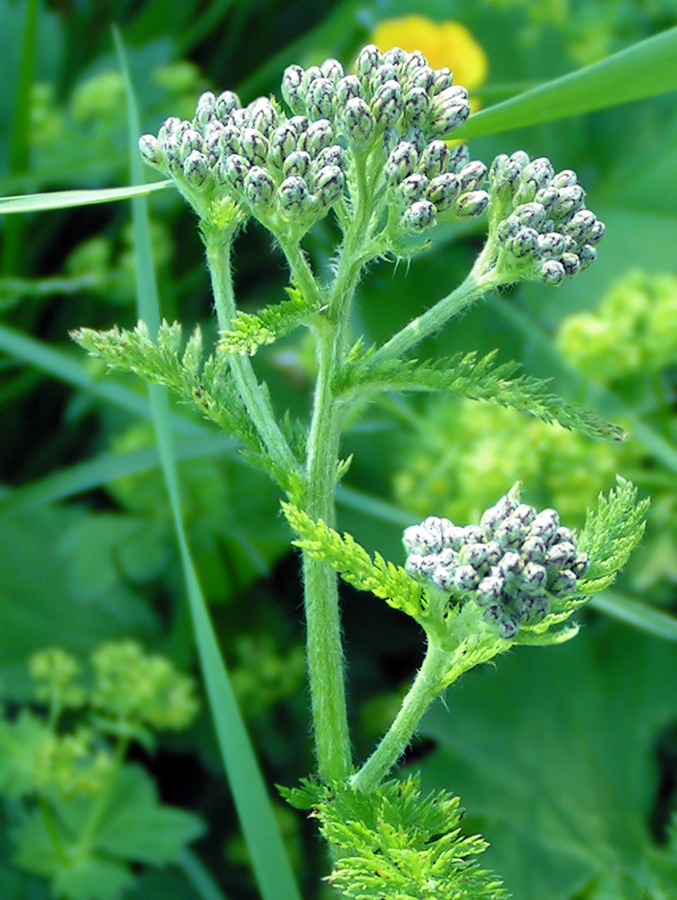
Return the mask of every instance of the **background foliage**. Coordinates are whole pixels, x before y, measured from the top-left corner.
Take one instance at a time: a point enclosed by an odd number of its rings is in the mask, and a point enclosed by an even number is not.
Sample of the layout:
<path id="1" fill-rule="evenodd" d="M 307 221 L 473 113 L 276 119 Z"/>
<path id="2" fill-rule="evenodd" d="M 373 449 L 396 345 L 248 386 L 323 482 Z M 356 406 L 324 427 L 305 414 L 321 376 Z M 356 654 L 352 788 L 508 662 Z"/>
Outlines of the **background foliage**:
<path id="1" fill-rule="evenodd" d="M 645 541 L 616 595 L 602 597 L 579 637 L 567 647 L 525 650 L 474 676 L 432 711 L 410 761 L 426 787 L 458 792 L 469 811 L 468 833 L 480 830 L 493 843 L 487 859 L 517 898 L 636 898 L 639 890 L 674 891 L 677 863 L 668 838 L 677 774 L 674 620 L 654 613 L 675 613 L 677 296 L 674 248 L 677 242 L 677 121 L 673 94 L 473 141 L 473 153 L 484 160 L 521 148 L 577 170 L 608 230 L 595 267 L 556 292 L 532 283 L 491 299 L 424 347 L 432 358 L 501 347 L 499 360 L 521 359 L 530 375 L 553 377 L 555 390 L 621 422 L 631 436 L 625 444 L 603 444 L 483 403 L 378 397 L 351 431 L 345 451 L 356 455 L 340 494 L 340 529 L 400 564 L 402 526 L 434 513 L 466 523 L 521 478 L 527 503 L 558 506 L 567 525 L 580 525 L 587 507 L 620 470 L 654 498 Z M 0 219 L 0 415 L 2 419 L 0 522 L 0 679 L 9 717 L 32 695 L 25 662 L 36 651 L 54 644 L 84 656 L 109 639 L 134 637 L 184 670 L 195 669 L 195 652 L 169 506 L 142 384 L 119 376 L 109 378 L 68 341 L 69 329 L 135 325 L 134 240 L 126 203 Z M 189 115 L 200 90 L 234 88 L 247 101 L 276 89 L 284 66 L 336 56 L 347 64 L 381 20 L 420 11 L 408 2 L 281 2 L 168 4 L 159 0 L 36 4 L 34 78 L 22 55 L 27 3 L 0 2 L 0 194 L 129 184 L 125 90 L 110 32 L 115 22 L 123 35 L 145 131 L 155 131 L 166 114 Z M 178 405 L 172 411 L 189 538 L 235 689 L 268 783 L 292 784 L 311 768 L 296 560 L 272 484 L 235 455 L 231 444 Z M 488 77 L 475 91 L 475 103 L 485 107 L 677 24 L 675 0 L 584 3 L 520 0 L 428 1 L 426 15 L 465 23 L 488 55 Z M 136 746 L 132 758 L 155 776 L 162 801 L 199 813 L 208 833 L 174 867 L 143 871 L 129 897 L 213 898 L 202 863 L 229 898 L 257 896 L 204 706 L 189 732 L 160 736 L 153 752 Z M 404 617 L 346 589 L 344 615 L 357 753 L 367 753 L 420 659 L 421 635 Z M 482 243 L 480 231 L 442 228 L 433 248 L 404 271 L 380 263 L 363 285 L 356 324 L 370 340 L 385 338 L 463 278 Z M 164 315 L 214 335 L 203 252 L 191 214 L 172 191 L 152 198 L 151 236 Z M 263 233 L 252 227 L 238 242 L 237 289 L 245 312 L 286 297 L 283 268 Z M 278 408 L 305 413 L 313 362 L 298 331 L 258 355 Z M 314 898 L 324 866 L 312 828 L 276 801 L 276 811 L 305 896 Z M 0 895 L 7 900 L 50 897 L 42 880 L 17 870 L 6 831 L 13 812 L 8 803 L 0 829 Z M 321 272 L 334 236 L 326 222 L 314 232 L 307 247 Z M 636 624 L 613 624 L 607 612 Z"/>

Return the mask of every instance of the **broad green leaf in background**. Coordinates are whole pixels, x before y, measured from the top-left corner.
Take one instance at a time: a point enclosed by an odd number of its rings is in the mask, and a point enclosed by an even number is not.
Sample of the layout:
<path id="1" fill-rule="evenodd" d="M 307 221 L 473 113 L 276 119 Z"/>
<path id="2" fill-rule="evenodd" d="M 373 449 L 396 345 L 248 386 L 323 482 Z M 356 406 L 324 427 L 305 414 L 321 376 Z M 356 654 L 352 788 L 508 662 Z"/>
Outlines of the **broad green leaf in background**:
<path id="1" fill-rule="evenodd" d="M 446 707 L 438 703 L 423 722 L 423 732 L 435 740 L 438 749 L 423 767 L 424 783 L 430 788 L 447 788 L 459 793 L 466 808 L 483 818 L 482 831 L 491 843 L 491 864 L 504 878 L 507 886 L 519 900 L 563 900 L 599 878 L 614 874 L 633 880 L 653 842 L 647 827 L 658 784 L 652 749 L 659 735 L 677 716 L 677 657 L 671 645 L 607 623 L 581 632 L 575 640 L 556 648 L 535 649 L 514 654 L 495 668 L 484 667 L 446 696 Z"/>
<path id="2" fill-rule="evenodd" d="M 174 453 L 166 391 L 155 385 L 149 385 L 149 395 L 163 471 L 172 508 L 200 660 L 220 749 L 251 859 L 255 877 L 264 900 L 301 900 L 265 785 L 230 683 L 193 563 L 181 512 L 180 490 Z M 160 323 L 159 302 L 151 246 L 146 202 L 142 196 L 132 200 L 137 272 L 138 315 L 148 324 L 151 334 L 156 334 Z M 132 180 L 137 183 L 143 180 L 142 166 L 135 139 L 140 130 L 137 106 L 120 35 L 115 31 L 116 46 L 125 78 L 127 92 Z"/>
<path id="3" fill-rule="evenodd" d="M 462 140 L 543 123 L 621 104 L 677 89 L 677 27 L 638 43 L 603 60 L 476 113 L 454 136 Z"/>

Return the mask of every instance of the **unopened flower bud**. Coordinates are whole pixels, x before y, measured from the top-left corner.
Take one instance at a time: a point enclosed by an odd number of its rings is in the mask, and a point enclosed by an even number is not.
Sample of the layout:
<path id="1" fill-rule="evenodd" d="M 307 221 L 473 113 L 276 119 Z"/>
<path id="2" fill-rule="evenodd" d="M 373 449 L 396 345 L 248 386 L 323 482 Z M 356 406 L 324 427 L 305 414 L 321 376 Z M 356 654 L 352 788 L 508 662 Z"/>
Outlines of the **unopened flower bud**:
<path id="1" fill-rule="evenodd" d="M 558 232 L 548 232 L 538 236 L 538 251 L 543 257 L 552 258 L 557 257 L 563 252 L 565 244 L 564 236 Z"/>
<path id="2" fill-rule="evenodd" d="M 306 110 L 305 98 L 302 93 L 302 88 L 304 77 L 304 71 L 302 67 L 297 65 L 291 65 L 285 69 L 283 76 L 281 87 L 282 96 L 289 107 L 295 115 L 301 115 L 305 114 Z"/>
<path id="3" fill-rule="evenodd" d="M 519 554 L 513 551 L 508 551 L 502 556 L 497 565 L 498 570 L 504 575 L 507 581 L 517 578 L 524 568 L 524 564 Z M 509 542 L 515 545 L 519 540 Z M 499 545 L 502 539 L 499 536 Z"/>
<path id="4" fill-rule="evenodd" d="M 308 206 L 309 194 L 308 186 L 305 180 L 298 176 L 290 176 L 284 180 L 278 189 L 278 193 L 280 204 L 285 211 L 294 214 L 299 214 L 305 212 Z"/>
<path id="5" fill-rule="evenodd" d="M 283 171 L 285 176 L 297 175 L 303 177 L 308 173 L 311 165 L 311 157 L 306 151 L 294 150 L 285 160 L 283 166 Z"/>
<path id="6" fill-rule="evenodd" d="M 597 219 L 594 213 L 590 209 L 583 208 L 578 211 L 567 221 L 562 230 L 566 234 L 574 238 L 577 242 L 581 242 L 586 239 Z"/>
<path id="7" fill-rule="evenodd" d="M 534 536 L 529 536 L 522 544 L 520 550 L 523 559 L 528 563 L 536 563 L 541 564 L 545 562 L 546 558 L 546 546 L 544 542 L 541 538 Z"/>
<path id="8" fill-rule="evenodd" d="M 421 88 L 429 95 L 435 83 L 435 73 L 427 64 L 425 65 L 417 66 L 409 72 L 409 84 L 413 87 Z"/>
<path id="9" fill-rule="evenodd" d="M 443 173 L 435 177 L 430 181 L 426 190 L 426 199 L 435 204 L 439 213 L 452 207 L 461 192 L 461 187 L 458 176 L 451 173 Z"/>
<path id="10" fill-rule="evenodd" d="M 538 537 L 549 547 L 555 538 L 560 526 L 560 520 L 556 511 L 551 509 L 546 509 L 537 514 L 535 518 L 529 527 L 529 537 Z"/>
<path id="11" fill-rule="evenodd" d="M 555 286 L 561 284 L 565 276 L 565 271 L 564 267 L 559 261 L 552 259 L 546 259 L 540 266 L 537 273 L 540 280 L 548 285 Z"/>
<path id="12" fill-rule="evenodd" d="M 582 207 L 585 199 L 585 191 L 578 185 L 571 185 L 571 186 L 560 189 L 558 203 L 553 212 L 560 220 L 565 221 L 569 218 Z"/>
<path id="13" fill-rule="evenodd" d="M 546 588 L 547 580 L 547 572 L 544 566 L 533 562 L 529 562 L 525 565 L 520 577 L 519 582 L 521 589 L 532 595 L 540 593 Z"/>
<path id="14" fill-rule="evenodd" d="M 456 215 L 462 217 L 475 217 L 481 215 L 486 209 L 489 203 L 489 196 L 487 192 L 480 190 L 462 194 L 455 203 L 454 210 Z"/>
<path id="15" fill-rule="evenodd" d="M 428 181 L 424 176 L 417 173 L 412 173 L 399 184 L 398 193 L 406 206 L 410 206 L 414 202 L 421 200 L 425 197 Z"/>
<path id="16" fill-rule="evenodd" d="M 559 202 L 559 190 L 550 185 L 536 192 L 533 201 L 540 203 L 548 215 L 552 211 L 556 209 Z"/>
<path id="17" fill-rule="evenodd" d="M 180 158 L 184 163 L 193 151 L 198 151 L 202 152 L 204 149 L 204 141 L 201 135 L 195 129 L 188 129 L 183 132 L 180 147 Z"/>
<path id="18" fill-rule="evenodd" d="M 464 166 L 458 173 L 459 178 L 462 191 L 471 191 L 484 181 L 487 171 L 486 165 L 479 160 L 475 160 Z"/>
<path id="19" fill-rule="evenodd" d="M 384 63 L 375 70 L 370 77 L 369 81 L 373 95 L 375 95 L 380 87 L 388 81 L 393 81 L 399 85 L 397 73 L 395 66 L 384 61 Z"/>
<path id="20" fill-rule="evenodd" d="M 605 233 L 606 227 L 602 221 L 597 220 L 590 230 L 589 234 L 587 236 L 587 242 L 593 245 L 599 242 Z"/>
<path id="21" fill-rule="evenodd" d="M 364 47 L 358 57 L 355 66 L 358 75 L 365 77 L 370 77 L 377 68 L 384 63 L 382 52 L 372 44 Z"/>
<path id="22" fill-rule="evenodd" d="M 223 91 L 215 101 L 215 112 L 219 120 L 224 124 L 228 124 L 233 112 L 241 108 L 241 103 L 237 94 L 231 91 Z"/>
<path id="23" fill-rule="evenodd" d="M 416 125 L 421 126 L 425 120 L 427 115 L 430 103 L 430 99 L 428 93 L 424 88 L 415 86 L 408 89 L 404 96 L 403 111 L 405 122 L 410 125 Z"/>
<path id="24" fill-rule="evenodd" d="M 564 595 L 569 594 L 575 590 L 577 579 L 575 574 L 571 570 L 565 569 L 558 573 L 548 586 L 548 589 L 551 593 Z"/>
<path id="25" fill-rule="evenodd" d="M 358 78 L 352 75 L 348 75 L 341 78 L 336 85 L 335 100 L 338 112 L 349 100 L 355 98 L 363 99 L 362 87 Z"/>
<path id="26" fill-rule="evenodd" d="M 371 104 L 371 108 L 375 121 L 381 125 L 386 126 L 393 125 L 399 118 L 402 112 L 403 106 L 402 92 L 399 83 L 394 80 L 387 80 L 376 90 Z"/>
<path id="27" fill-rule="evenodd" d="M 299 148 L 307 151 L 311 157 L 315 157 L 325 148 L 333 144 L 334 140 L 334 132 L 330 121 L 326 118 L 322 118 L 310 124 L 308 128 L 299 138 Z"/>
<path id="28" fill-rule="evenodd" d="M 575 253 L 567 252 L 563 252 L 559 260 L 564 269 L 566 275 L 570 277 L 576 275 L 580 271 L 581 267 L 579 256 Z"/>
<path id="29" fill-rule="evenodd" d="M 436 223 L 435 206 L 427 200 L 420 200 L 404 211 L 402 218 L 402 226 L 410 231 L 421 232 L 435 225 Z"/>
<path id="30" fill-rule="evenodd" d="M 451 87 L 453 82 L 453 77 L 451 71 L 446 67 L 434 71 L 434 78 L 432 88 L 432 95 L 438 95 Z"/>
<path id="31" fill-rule="evenodd" d="M 344 75 L 344 69 L 341 63 L 337 59 L 330 58 L 323 62 L 320 68 L 322 75 L 336 85 Z"/>
<path id="32" fill-rule="evenodd" d="M 326 165 L 319 170 L 316 176 L 313 184 L 314 192 L 323 205 L 328 206 L 341 196 L 344 184 L 344 178 L 342 170 L 337 165 Z"/>
<path id="33" fill-rule="evenodd" d="M 406 141 L 401 141 L 390 154 L 384 168 L 384 172 L 387 184 L 391 186 L 398 184 L 414 172 L 417 166 L 418 155 L 413 145 Z"/>
<path id="34" fill-rule="evenodd" d="M 264 137 L 269 137 L 271 133 L 277 125 L 279 116 L 272 104 L 267 98 L 259 98 L 249 105 L 247 109 L 249 116 L 249 122 L 251 127 L 257 129 Z"/>
<path id="35" fill-rule="evenodd" d="M 482 579 L 478 585 L 476 593 L 476 601 L 480 607 L 485 608 L 499 603 L 501 599 L 503 590 L 506 584 L 504 576 L 493 570 L 492 573 Z"/>
<path id="36" fill-rule="evenodd" d="M 208 177 L 209 171 L 209 166 L 206 158 L 199 150 L 193 150 L 188 154 L 183 163 L 183 172 L 186 179 L 190 184 L 196 187 L 202 186 Z"/>
<path id="37" fill-rule="evenodd" d="M 343 127 L 349 139 L 359 146 L 367 143 L 374 129 L 374 120 L 370 110 L 365 101 L 358 98 L 353 98 L 347 102 L 342 112 L 342 121 Z"/>
<path id="38" fill-rule="evenodd" d="M 223 175 L 225 175 L 225 180 L 234 187 L 241 190 L 244 189 L 244 184 L 245 178 L 251 167 L 247 159 L 237 154 L 233 154 L 227 158 Z M 222 167 L 220 165 L 220 177 Z"/>
<path id="39" fill-rule="evenodd" d="M 247 174 L 244 183 L 245 195 L 250 204 L 255 207 L 269 207 L 272 201 L 274 192 L 274 183 L 272 178 L 266 170 L 259 166 L 253 166 Z"/>
<path id="40" fill-rule="evenodd" d="M 490 182 L 492 189 L 500 199 L 506 199 L 512 196 L 520 179 L 521 169 L 518 164 L 505 154 L 501 154 L 495 158 L 490 168 L 489 175 Z"/>
<path id="41" fill-rule="evenodd" d="M 470 110 L 467 100 L 460 99 L 457 101 L 447 103 L 433 111 L 429 129 L 431 136 L 436 137 L 440 137 L 450 133 L 464 123 L 468 117 Z"/>
<path id="42" fill-rule="evenodd" d="M 174 135 L 179 125 L 181 124 L 181 120 L 177 117 L 168 117 L 160 127 L 158 134 L 158 139 L 162 144 L 168 136 Z"/>
<path id="43" fill-rule="evenodd" d="M 583 577 L 589 566 L 589 558 L 587 554 L 581 552 L 578 553 L 574 562 L 571 566 L 570 569 L 577 578 Z"/>
<path id="44" fill-rule="evenodd" d="M 431 179 L 447 170 L 447 165 L 450 155 L 447 147 L 444 141 L 438 140 L 434 140 L 428 144 L 421 155 L 419 164 L 421 172 Z M 453 170 L 450 166 L 449 171 Z"/>
<path id="45" fill-rule="evenodd" d="M 310 84 L 306 98 L 306 102 L 309 116 L 314 119 L 328 119 L 332 117 L 334 112 L 334 85 L 328 78 L 320 77 L 315 80 Z"/>
<path id="46" fill-rule="evenodd" d="M 454 570 L 452 580 L 453 586 L 458 590 L 464 592 L 474 590 L 478 585 L 480 581 L 480 577 L 474 568 L 470 565 L 461 565 Z"/>
<path id="47" fill-rule="evenodd" d="M 541 204 L 535 202 L 531 202 L 520 205 L 516 208 L 513 214 L 519 221 L 521 225 L 537 229 L 543 224 L 546 218 L 545 209 Z"/>
<path id="48" fill-rule="evenodd" d="M 394 66 L 405 66 L 408 60 L 408 54 L 398 46 L 387 51 L 384 55 L 384 62 Z"/>
<path id="49" fill-rule="evenodd" d="M 152 166 L 162 169 L 166 168 L 168 160 L 165 153 L 157 138 L 149 134 L 144 134 L 139 140 L 139 150 L 145 162 Z"/>
<path id="50" fill-rule="evenodd" d="M 522 227 L 515 236 L 506 242 L 506 246 L 517 259 L 523 259 L 533 255 L 536 251 L 538 246 L 538 233 L 534 228 Z"/>
<path id="51" fill-rule="evenodd" d="M 499 223 L 496 231 L 497 239 L 502 243 L 506 243 L 515 238 L 522 228 L 519 218 L 515 215 L 511 215 Z"/>
<path id="52" fill-rule="evenodd" d="M 597 259 L 597 251 L 591 244 L 584 244 L 578 251 L 578 257 L 581 271 L 586 269 Z"/>
<path id="53" fill-rule="evenodd" d="M 244 128 L 240 136 L 241 154 L 247 158 L 251 164 L 262 166 L 267 162 L 268 154 L 268 142 L 255 128 Z"/>
<path id="54" fill-rule="evenodd" d="M 577 174 L 572 170 L 562 170 L 562 171 L 554 175 L 551 180 L 551 186 L 559 190 L 563 188 L 569 187 L 577 184 Z"/>

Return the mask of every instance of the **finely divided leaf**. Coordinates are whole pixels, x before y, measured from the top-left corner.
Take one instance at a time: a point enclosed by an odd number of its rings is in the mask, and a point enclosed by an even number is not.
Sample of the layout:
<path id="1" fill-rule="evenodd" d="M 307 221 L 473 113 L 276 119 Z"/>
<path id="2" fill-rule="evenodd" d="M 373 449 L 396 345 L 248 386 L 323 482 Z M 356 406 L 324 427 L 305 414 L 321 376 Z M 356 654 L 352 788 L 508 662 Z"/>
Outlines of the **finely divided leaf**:
<path id="1" fill-rule="evenodd" d="M 325 801 L 317 804 L 315 814 L 320 821 L 320 830 L 329 843 L 339 848 L 338 860 L 328 880 L 346 897 L 362 900 L 387 898 L 391 900 L 456 900 L 467 897 L 476 900 L 496 900 L 507 897 L 499 879 L 479 866 L 476 859 L 488 846 L 479 835 L 463 836 L 460 827 L 462 812 L 458 798 L 443 790 L 421 798 L 419 777 L 413 777 L 402 781 L 388 781 L 380 785 L 377 792 L 363 794 L 344 784 L 335 786 Z"/>
<path id="2" fill-rule="evenodd" d="M 514 408 L 549 423 L 555 421 L 565 428 L 575 430 L 595 439 L 622 440 L 625 434 L 620 427 L 606 421 L 593 412 L 584 410 L 570 404 L 550 391 L 550 381 L 519 373 L 521 367 L 515 362 L 496 364 L 496 350 L 479 359 L 474 351 L 432 363 L 400 360 L 388 360 L 376 365 L 369 365 L 369 353 L 360 362 L 349 366 L 339 387 L 345 393 L 356 393 L 394 390 L 407 391 L 436 391 L 464 396 L 474 400 L 483 400 Z"/>
<path id="3" fill-rule="evenodd" d="M 304 512 L 293 504 L 283 503 L 282 508 L 291 528 L 299 537 L 293 543 L 307 552 L 312 558 L 327 562 L 348 583 L 361 590 L 369 591 L 392 606 L 416 618 L 422 615 L 421 598 L 421 585 L 414 581 L 404 569 L 386 561 L 377 553 L 373 561 L 367 552 L 348 534 L 341 535 L 321 520 L 315 522 Z"/>
<path id="4" fill-rule="evenodd" d="M 318 307 L 307 300 L 301 292 L 290 287 L 287 291 L 290 299 L 274 305 L 267 306 L 254 315 L 239 311 L 231 323 L 229 330 L 223 332 L 218 348 L 226 353 L 235 353 L 253 356 L 261 346 L 272 343 L 308 320 L 313 313 L 318 312 Z"/>
<path id="5" fill-rule="evenodd" d="M 650 503 L 648 499 L 637 502 L 637 488 L 624 478 L 617 476 L 617 488 L 609 492 L 608 496 L 600 494 L 596 506 L 587 513 L 585 525 L 577 541 L 578 549 L 588 554 L 590 561 L 589 568 L 579 583 L 579 593 L 584 594 L 597 593 L 609 586 L 626 563 L 632 551 L 642 538 L 645 527 L 645 517 Z"/>

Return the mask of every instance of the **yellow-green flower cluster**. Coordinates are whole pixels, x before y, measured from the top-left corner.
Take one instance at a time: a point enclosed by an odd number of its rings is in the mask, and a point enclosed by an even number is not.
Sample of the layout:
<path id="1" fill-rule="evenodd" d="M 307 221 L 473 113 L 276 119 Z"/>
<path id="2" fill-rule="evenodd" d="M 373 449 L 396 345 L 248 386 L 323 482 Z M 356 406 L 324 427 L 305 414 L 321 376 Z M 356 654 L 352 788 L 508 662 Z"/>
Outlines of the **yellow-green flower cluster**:
<path id="1" fill-rule="evenodd" d="M 81 728 L 72 734 L 54 735 L 36 761 L 35 776 L 37 786 L 41 789 L 55 787 L 65 798 L 77 795 L 93 795 L 101 791 L 115 767 L 113 756 L 105 746 L 97 746 L 98 739 L 91 729 Z"/>
<path id="2" fill-rule="evenodd" d="M 90 703 L 99 713 L 117 722 L 137 723 L 160 729 L 180 730 L 188 726 L 197 713 L 198 707 L 193 680 L 177 673 L 169 659 L 156 655 L 146 655 L 139 644 L 133 641 L 122 641 L 103 645 L 91 656 L 95 674 L 95 682 Z"/>
<path id="3" fill-rule="evenodd" d="M 612 285 L 596 312 L 588 312 L 570 316 L 562 322 L 557 335 L 557 344 L 562 354 L 574 365 L 588 375 L 603 384 L 609 384 L 643 374 L 656 373 L 677 362 L 677 276 L 666 274 L 651 274 L 635 270 L 629 272 Z"/>
<path id="4" fill-rule="evenodd" d="M 76 659 L 70 654 L 59 648 L 49 648 L 33 655 L 29 661 L 29 673 L 32 679 L 37 683 L 35 691 L 36 698 L 58 709 L 80 707 L 84 702 L 85 696 L 82 688 L 74 683 L 80 674 L 81 668 Z"/>
<path id="5" fill-rule="evenodd" d="M 540 506 L 552 506 L 559 511 L 563 519 L 575 526 L 582 524 L 586 509 L 638 451 L 629 444 L 621 446 L 596 442 L 556 425 L 547 424 L 510 409 L 469 400 L 442 400 L 431 402 L 423 414 L 415 434 L 408 442 L 394 480 L 396 498 L 405 508 L 422 516 L 434 514 L 456 521 L 477 521 L 484 510 L 505 494 L 516 481 L 522 480 L 528 490 L 528 500 Z"/>

